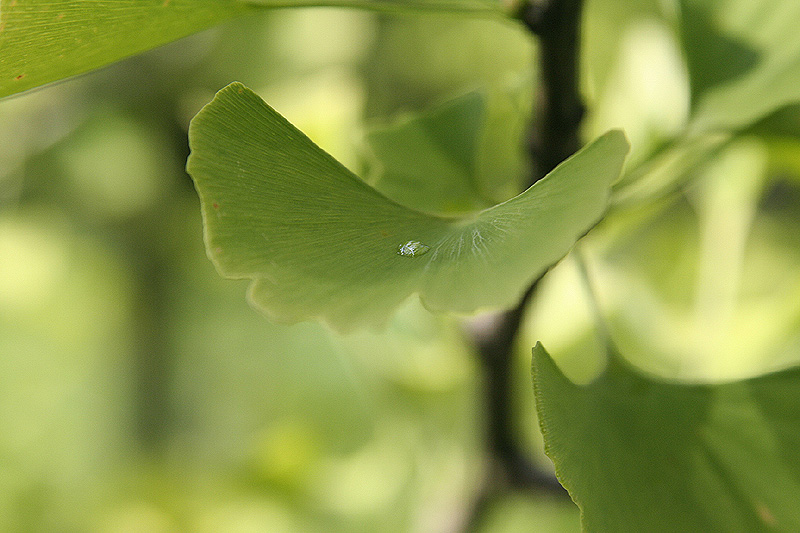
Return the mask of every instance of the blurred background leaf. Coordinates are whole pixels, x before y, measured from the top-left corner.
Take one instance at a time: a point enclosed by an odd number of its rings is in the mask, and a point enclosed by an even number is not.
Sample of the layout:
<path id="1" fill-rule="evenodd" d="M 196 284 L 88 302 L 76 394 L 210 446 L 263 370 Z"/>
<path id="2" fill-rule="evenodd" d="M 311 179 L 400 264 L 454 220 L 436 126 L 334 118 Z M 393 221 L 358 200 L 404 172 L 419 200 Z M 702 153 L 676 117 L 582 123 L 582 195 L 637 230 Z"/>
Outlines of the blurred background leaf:
<path id="1" fill-rule="evenodd" d="M 509 199 L 519 193 L 526 182 L 525 171 L 528 167 L 520 140 L 525 132 L 530 111 L 526 96 L 532 90 L 528 83 L 510 83 L 506 85 L 467 93 L 419 113 L 406 113 L 389 124 L 372 126 L 367 132 L 366 137 L 369 182 L 385 195 L 403 205 L 426 212 L 443 214 L 465 212 L 486 208 Z"/>
<path id="2" fill-rule="evenodd" d="M 392 125 L 374 129 L 368 133 L 366 140 L 375 157 L 376 164 L 372 185 L 383 194 L 402 205 L 428 213 L 455 213 L 479 210 L 494 204 L 483 197 L 477 179 L 478 141 L 485 127 L 486 99 L 478 93 L 470 93 L 423 114 L 407 118 Z"/>
<path id="3" fill-rule="evenodd" d="M 697 131 L 719 129 L 739 129 L 746 127 L 777 109 L 800 99 L 800 91 L 796 82 L 800 72 L 800 37 L 794 29 L 794 22 L 800 15 L 800 5 L 791 0 L 773 0 L 756 4 L 742 0 L 716 0 L 712 1 L 682 0 L 680 25 L 692 88 L 693 118 L 692 128 Z"/>

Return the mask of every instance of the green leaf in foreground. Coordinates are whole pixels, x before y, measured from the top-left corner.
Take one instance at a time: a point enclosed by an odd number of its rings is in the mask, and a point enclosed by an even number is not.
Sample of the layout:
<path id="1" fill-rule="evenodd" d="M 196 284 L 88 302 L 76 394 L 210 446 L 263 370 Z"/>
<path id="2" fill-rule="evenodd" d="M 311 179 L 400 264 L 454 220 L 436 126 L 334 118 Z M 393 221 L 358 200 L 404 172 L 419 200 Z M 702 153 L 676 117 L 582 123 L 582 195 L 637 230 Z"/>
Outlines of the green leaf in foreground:
<path id="1" fill-rule="evenodd" d="M 800 370 L 794 369 L 740 382 L 715 385 L 680 384 L 655 380 L 632 369 L 615 355 L 610 358 L 606 373 L 587 386 L 574 385 L 561 372 L 541 345 L 535 346 L 533 356 L 534 389 L 547 453 L 555 464 L 558 477 L 581 509 L 584 530 L 624 532 L 665 531 L 743 532 L 800 530 L 800 385 Z"/>
<path id="2" fill-rule="evenodd" d="M 619 175 L 629 144 L 619 130 L 604 135 L 519 196 L 483 211 L 456 218 L 444 218 L 418 212 L 391 201 L 348 171 L 244 86 L 236 82 L 223 89 L 192 121 L 189 133 L 191 153 L 187 166 L 201 198 L 208 255 L 224 277 L 254 279 L 249 292 L 253 303 L 275 319 L 294 322 L 318 316 L 342 331 L 361 325 L 381 325 L 397 305 L 416 292 L 430 309 L 470 312 L 482 307 L 512 306 L 533 279 L 561 257 L 601 217 L 606 207 L 610 185 Z"/>
<path id="3" fill-rule="evenodd" d="M 233 0 L 119 0 L 113 2 L 97 0 L 0 0 L 0 97 L 8 95 L 91 70 L 183 37 L 224 21 L 247 10 L 249 6 Z"/>

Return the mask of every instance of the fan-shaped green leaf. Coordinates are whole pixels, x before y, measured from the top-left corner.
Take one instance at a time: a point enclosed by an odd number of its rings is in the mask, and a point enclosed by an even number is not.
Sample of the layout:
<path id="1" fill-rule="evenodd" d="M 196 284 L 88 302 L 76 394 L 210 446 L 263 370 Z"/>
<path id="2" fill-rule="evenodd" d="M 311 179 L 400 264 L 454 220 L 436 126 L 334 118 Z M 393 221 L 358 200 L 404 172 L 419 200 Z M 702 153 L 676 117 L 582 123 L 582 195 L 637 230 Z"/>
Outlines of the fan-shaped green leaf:
<path id="1" fill-rule="evenodd" d="M 519 196 L 489 209 L 457 218 L 446 218 L 420 213 L 393 202 L 356 177 L 307 138 L 242 84 L 234 83 L 225 88 L 193 119 L 189 133 L 191 152 L 187 167 L 201 197 L 208 254 L 223 276 L 254 279 L 249 295 L 254 303 L 276 319 L 296 321 L 318 316 L 339 329 L 383 323 L 395 306 L 416 292 L 431 309 L 470 312 L 481 307 L 511 306 L 535 277 L 557 260 L 601 217 L 606 207 L 610 184 L 618 177 L 629 144 L 618 130 L 604 135 Z"/>
<path id="2" fill-rule="evenodd" d="M 605 374 L 587 386 L 573 385 L 559 370 L 541 345 L 535 346 L 533 356 L 534 387 L 546 451 L 555 464 L 558 477 L 581 509 L 584 530 L 621 532 L 666 531 L 743 532 L 800 530 L 800 416 L 800 370 L 795 369 L 741 382 L 716 385 L 691 385 L 659 381 L 638 372 L 613 355 Z"/>

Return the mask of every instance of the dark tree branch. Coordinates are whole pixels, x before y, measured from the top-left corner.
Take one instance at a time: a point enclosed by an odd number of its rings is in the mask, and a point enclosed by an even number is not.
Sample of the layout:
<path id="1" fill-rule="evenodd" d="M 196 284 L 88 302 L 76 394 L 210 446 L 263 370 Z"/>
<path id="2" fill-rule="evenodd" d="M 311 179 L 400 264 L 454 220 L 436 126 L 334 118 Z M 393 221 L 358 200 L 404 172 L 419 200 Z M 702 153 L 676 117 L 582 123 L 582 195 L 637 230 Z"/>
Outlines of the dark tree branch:
<path id="1" fill-rule="evenodd" d="M 518 444 L 518 436 L 515 431 L 515 419 L 513 409 L 513 359 L 514 347 L 527 306 L 543 275 L 531 285 L 515 308 L 498 315 L 490 328 L 482 334 L 477 331 L 476 342 L 484 372 L 487 395 L 487 443 L 496 467 L 503 482 L 513 488 L 529 488 L 533 486 L 548 486 L 552 488 L 561 489 L 556 480 L 542 473 L 532 464 Z"/>
<path id="2" fill-rule="evenodd" d="M 540 81 L 528 145 L 533 166 L 530 182 L 535 183 L 580 148 L 579 129 L 584 109 L 579 90 L 580 23 L 582 0 L 527 0 L 518 16 L 527 28 L 539 38 Z M 518 439 L 513 408 L 512 376 L 514 347 L 526 309 L 536 291 L 543 274 L 530 287 L 515 308 L 499 315 L 490 328 L 475 333 L 477 348 L 486 378 L 485 387 L 487 411 L 487 440 L 492 463 L 488 481 L 478 499 L 466 529 L 475 529 L 484 515 L 485 509 L 498 494 L 510 489 L 541 490 L 563 495 L 567 493 L 552 476 L 541 471 L 533 464 Z"/>
<path id="3" fill-rule="evenodd" d="M 579 129 L 585 110 L 580 94 L 579 85 L 580 27 L 582 0 L 547 0 L 543 2 L 527 3 L 520 14 L 521 21 L 539 38 L 539 60 L 540 76 L 529 147 L 534 168 L 531 178 L 532 183 L 543 177 L 565 159 L 575 153 L 580 147 Z"/>

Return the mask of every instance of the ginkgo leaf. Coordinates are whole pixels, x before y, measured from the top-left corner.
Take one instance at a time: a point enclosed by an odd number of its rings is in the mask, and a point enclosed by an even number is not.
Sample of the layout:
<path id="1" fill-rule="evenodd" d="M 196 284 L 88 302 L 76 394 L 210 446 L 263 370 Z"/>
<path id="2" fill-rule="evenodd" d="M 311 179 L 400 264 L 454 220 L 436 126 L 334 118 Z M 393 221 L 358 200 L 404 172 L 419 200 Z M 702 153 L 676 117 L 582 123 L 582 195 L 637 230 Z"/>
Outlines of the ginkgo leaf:
<path id="1" fill-rule="evenodd" d="M 232 0 L 120 0 L 113 2 L 97 0 L 0 0 L 0 97 L 20 92 L 33 87 L 85 72 L 191 34 L 245 12 L 255 10 L 251 6 Z"/>
<path id="2" fill-rule="evenodd" d="M 644 531 L 712 531 L 739 532 L 800 530 L 800 417 L 800 369 L 793 369 L 745 381 L 708 385 L 661 381 L 639 372 L 612 353 L 605 373 L 588 385 L 579 386 L 568 380 L 539 343 L 533 350 L 534 388 L 546 452 L 554 462 L 558 478 L 581 509 L 583 529 L 589 531 L 639 532 Z"/>
<path id="3" fill-rule="evenodd" d="M 223 276 L 254 279 L 249 292 L 252 302 L 270 316 L 283 321 L 297 321 L 315 317 L 323 319 L 339 330 L 383 323 L 398 304 L 416 292 L 430 309 L 469 312 L 485 307 L 512 306 L 533 279 L 566 254 L 570 247 L 599 220 L 606 208 L 611 183 L 618 177 L 629 145 L 622 132 L 612 131 L 596 140 L 522 194 L 483 211 L 450 218 L 421 213 L 391 201 L 343 167 L 243 85 L 235 83 L 223 89 L 192 121 L 189 133 L 191 153 L 187 166 L 201 198 L 208 255 Z"/>

